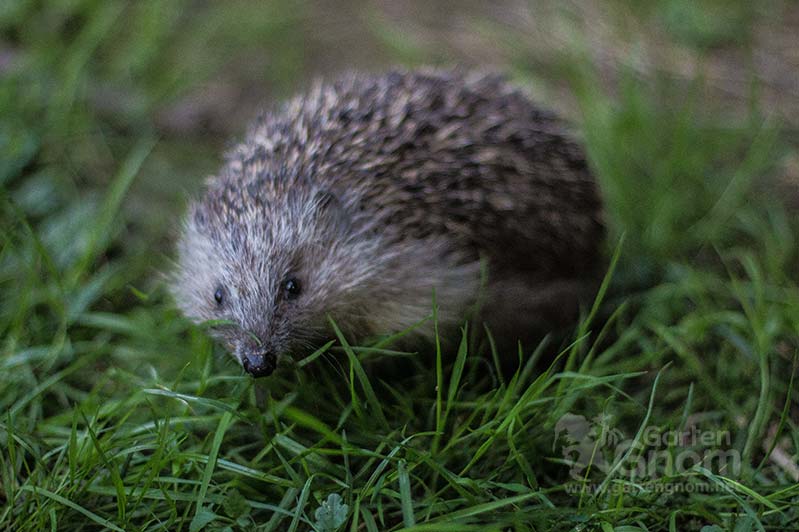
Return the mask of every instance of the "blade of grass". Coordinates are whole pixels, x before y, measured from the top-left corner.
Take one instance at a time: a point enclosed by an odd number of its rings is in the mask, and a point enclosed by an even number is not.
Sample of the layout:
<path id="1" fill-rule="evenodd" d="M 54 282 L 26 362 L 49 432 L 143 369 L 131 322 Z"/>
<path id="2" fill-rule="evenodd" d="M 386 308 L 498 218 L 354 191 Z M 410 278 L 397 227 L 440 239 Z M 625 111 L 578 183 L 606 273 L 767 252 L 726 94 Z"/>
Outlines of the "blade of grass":
<path id="1" fill-rule="evenodd" d="M 406 460 L 400 459 L 397 465 L 401 506 L 404 526 L 409 527 L 414 526 L 416 522 L 413 507 L 413 502 L 411 497 L 410 480 L 407 468 Z"/>
<path id="2" fill-rule="evenodd" d="M 346 353 L 350 363 L 351 369 L 357 377 L 366 396 L 367 402 L 373 414 L 384 429 L 389 429 L 389 424 L 383 412 L 382 407 L 376 396 L 369 380 L 358 359 L 341 331 L 333 320 L 329 317 L 329 321 L 338 339 Z"/>
<path id="3" fill-rule="evenodd" d="M 73 283 L 87 271 L 92 261 L 96 259 L 106 247 L 112 231 L 114 218 L 118 216 L 121 204 L 133 180 L 138 174 L 143 164 L 157 142 L 151 138 L 143 138 L 137 143 L 121 166 L 111 185 L 98 215 L 96 222 L 89 234 L 89 242 L 83 255 L 75 266 L 73 276 Z"/>
<path id="4" fill-rule="evenodd" d="M 23 486 L 19 489 L 23 491 L 29 491 L 38 495 L 43 495 L 58 503 L 68 507 L 80 513 L 92 521 L 111 530 L 119 532 L 126 532 L 122 528 L 81 506 L 63 497 L 44 488 L 32 486 Z"/>
<path id="5" fill-rule="evenodd" d="M 655 397 L 658 385 L 663 374 L 669 366 L 667 365 L 659 370 L 656 376 L 650 393 L 649 402 L 646 413 L 632 442 L 627 451 L 612 465 L 605 478 L 597 489 L 597 495 L 602 494 L 612 480 L 613 477 L 622 465 L 636 449 L 640 449 L 639 443 L 649 422 L 653 410 Z"/>
<path id="6" fill-rule="evenodd" d="M 214 435 L 211 448 L 202 478 L 199 492 L 196 499 L 195 512 L 195 517 L 202 511 L 205 499 L 216 464 L 220 448 L 225 435 L 233 419 L 233 414 L 230 412 L 224 412 L 221 417 Z"/>

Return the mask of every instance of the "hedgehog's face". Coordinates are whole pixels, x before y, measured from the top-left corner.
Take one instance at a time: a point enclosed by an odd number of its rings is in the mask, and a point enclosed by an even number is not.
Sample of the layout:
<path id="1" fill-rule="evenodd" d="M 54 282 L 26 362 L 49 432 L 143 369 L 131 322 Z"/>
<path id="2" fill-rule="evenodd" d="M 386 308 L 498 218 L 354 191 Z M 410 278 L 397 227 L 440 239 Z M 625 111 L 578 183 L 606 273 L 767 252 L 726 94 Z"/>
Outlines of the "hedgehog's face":
<path id="1" fill-rule="evenodd" d="M 250 374 L 257 377 L 271 374 L 280 357 L 306 352 L 325 336 L 328 330 L 328 316 L 345 310 L 348 298 L 363 278 L 362 264 L 369 258 L 351 256 L 343 242 L 350 240 L 349 225 L 340 205 L 321 193 L 270 193 L 270 203 L 259 202 L 257 196 L 231 198 L 229 194 L 209 195 L 191 208 L 179 246 L 179 267 L 174 290 L 176 300 L 187 316 L 198 322 L 213 321 L 212 331 Z"/>

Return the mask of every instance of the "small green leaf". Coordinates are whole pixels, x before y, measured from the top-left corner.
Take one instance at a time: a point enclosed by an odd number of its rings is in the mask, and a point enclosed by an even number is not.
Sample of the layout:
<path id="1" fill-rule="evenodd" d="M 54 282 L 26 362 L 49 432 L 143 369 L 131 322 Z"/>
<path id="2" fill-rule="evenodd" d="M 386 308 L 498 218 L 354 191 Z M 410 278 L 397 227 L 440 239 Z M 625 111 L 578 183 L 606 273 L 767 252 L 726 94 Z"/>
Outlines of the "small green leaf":
<path id="1" fill-rule="evenodd" d="M 244 496 L 237 489 L 232 489 L 227 492 L 222 504 L 226 515 L 231 518 L 236 519 L 249 515 L 251 509 Z"/>
<path id="2" fill-rule="evenodd" d="M 314 516 L 316 521 L 314 527 L 317 532 L 335 532 L 339 527 L 345 523 L 349 509 L 348 505 L 343 504 L 341 496 L 333 492 L 327 498 L 315 512 Z"/>
<path id="3" fill-rule="evenodd" d="M 213 512 L 209 510 L 204 508 L 197 512 L 192 520 L 190 524 L 189 531 L 192 532 L 197 532 L 203 529 L 207 525 L 216 519 L 217 515 Z"/>

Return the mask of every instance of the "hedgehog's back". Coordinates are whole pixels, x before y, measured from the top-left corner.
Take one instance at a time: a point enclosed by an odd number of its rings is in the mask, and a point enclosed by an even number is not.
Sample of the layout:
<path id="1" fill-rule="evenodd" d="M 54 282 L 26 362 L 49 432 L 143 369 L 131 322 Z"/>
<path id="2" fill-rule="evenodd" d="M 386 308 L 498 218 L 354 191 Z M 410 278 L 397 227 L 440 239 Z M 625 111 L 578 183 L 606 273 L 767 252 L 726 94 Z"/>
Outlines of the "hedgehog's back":
<path id="1" fill-rule="evenodd" d="M 301 181 L 306 185 L 328 187 L 360 221 L 403 240 L 444 233 L 473 255 L 484 255 L 497 265 L 540 273 L 577 275 L 595 261 L 602 234 L 601 203 L 583 151 L 553 114 L 540 109 L 524 93 L 497 75 L 446 70 L 399 71 L 379 76 L 350 75 L 332 83 L 318 83 L 305 95 L 291 100 L 281 110 L 261 116 L 244 141 L 230 153 L 228 166 L 230 179 L 253 179 L 257 176 Z"/>

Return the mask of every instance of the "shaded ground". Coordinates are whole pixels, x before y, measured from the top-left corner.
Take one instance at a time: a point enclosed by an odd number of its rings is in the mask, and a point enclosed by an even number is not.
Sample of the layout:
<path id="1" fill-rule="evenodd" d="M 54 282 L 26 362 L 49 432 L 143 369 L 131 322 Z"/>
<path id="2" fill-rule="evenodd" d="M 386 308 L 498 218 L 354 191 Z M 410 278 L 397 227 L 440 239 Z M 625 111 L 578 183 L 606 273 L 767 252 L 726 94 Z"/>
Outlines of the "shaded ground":
<path id="1" fill-rule="evenodd" d="M 796 40 L 799 29 L 799 3 L 787 1 L 752 7 L 743 2 L 726 4 L 720 1 L 709 11 L 678 0 L 635 10 L 616 2 L 530 2 L 517 0 L 498 2 L 433 2 L 393 1 L 362 5 L 349 2 L 311 2 L 305 5 L 304 37 L 295 43 L 303 64 L 299 77 L 333 76 L 348 69 L 383 70 L 386 64 L 428 63 L 478 66 L 490 65 L 497 70 L 532 72 L 548 104 L 569 109 L 570 88 L 563 71 L 568 62 L 588 58 L 610 89 L 623 70 L 652 79 L 661 75 L 688 82 L 700 77 L 706 81 L 707 98 L 734 113 L 746 112 L 757 101 L 763 110 L 795 126 L 799 123 L 799 51 Z M 168 129 L 193 132 L 209 122 L 221 131 L 235 132 L 257 106 L 280 97 L 287 87 L 267 87 L 261 82 L 259 68 L 272 69 L 268 53 L 239 55 L 203 87 L 161 113 L 159 122 Z"/>

